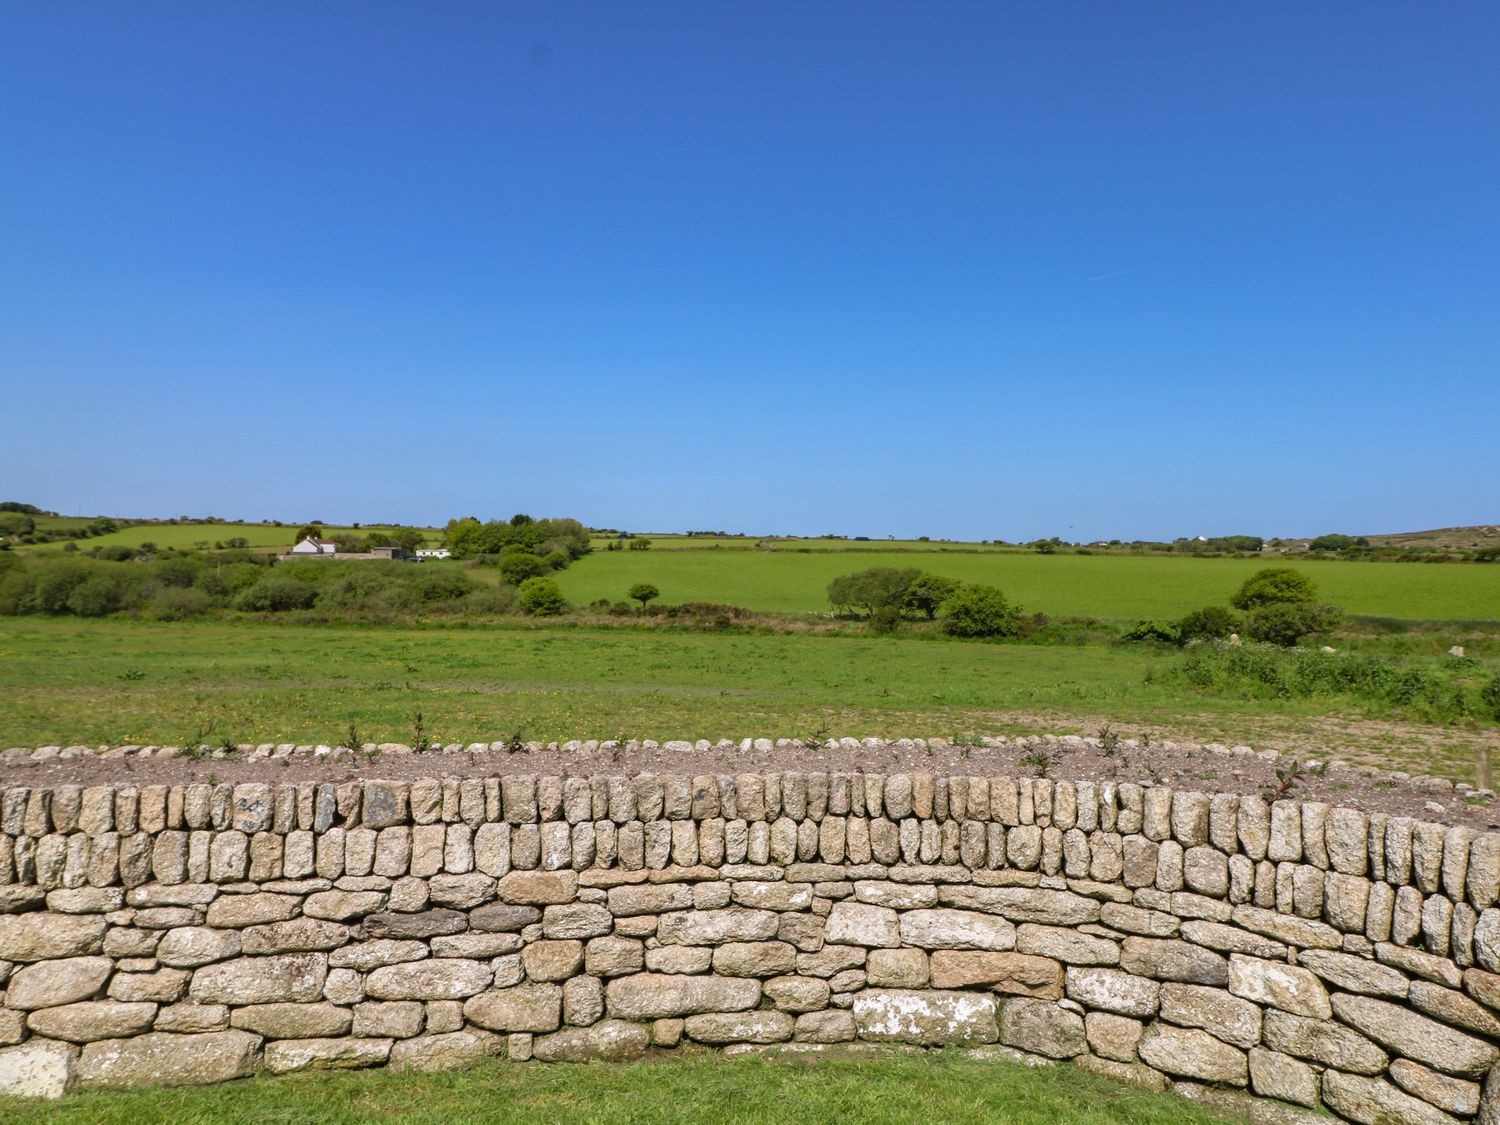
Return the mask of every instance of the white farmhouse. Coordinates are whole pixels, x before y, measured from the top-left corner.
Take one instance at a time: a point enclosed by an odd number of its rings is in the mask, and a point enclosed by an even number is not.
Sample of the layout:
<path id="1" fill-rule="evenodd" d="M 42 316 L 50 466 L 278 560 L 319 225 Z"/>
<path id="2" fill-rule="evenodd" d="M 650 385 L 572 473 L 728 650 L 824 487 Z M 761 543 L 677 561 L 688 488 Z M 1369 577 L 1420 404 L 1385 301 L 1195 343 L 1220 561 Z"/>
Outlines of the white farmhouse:
<path id="1" fill-rule="evenodd" d="M 451 551 L 446 548 L 426 548 L 422 549 L 418 549 L 415 553 L 419 559 L 447 559 L 451 557 Z"/>
<path id="2" fill-rule="evenodd" d="M 337 544 L 330 540 L 312 537 L 307 537 L 296 543 L 291 553 L 295 555 L 331 555 L 337 553 Z"/>

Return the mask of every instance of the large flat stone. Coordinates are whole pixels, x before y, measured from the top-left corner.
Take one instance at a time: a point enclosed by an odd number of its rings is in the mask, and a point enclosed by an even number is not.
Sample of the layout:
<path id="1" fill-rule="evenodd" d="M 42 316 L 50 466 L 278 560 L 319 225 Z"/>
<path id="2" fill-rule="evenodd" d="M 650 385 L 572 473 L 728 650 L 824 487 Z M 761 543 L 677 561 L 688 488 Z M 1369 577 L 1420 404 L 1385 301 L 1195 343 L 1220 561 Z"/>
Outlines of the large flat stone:
<path id="1" fill-rule="evenodd" d="M 493 1031 L 536 1033 L 554 1031 L 560 1026 L 563 989 L 558 984 L 542 983 L 526 983 L 512 987 L 481 992 L 467 1000 L 464 1006 L 465 1017 L 469 1022 Z"/>
<path id="2" fill-rule="evenodd" d="M 589 1027 L 564 1029 L 553 1034 L 540 1036 L 533 1044 L 533 1056 L 542 1062 L 584 1062 L 596 1059 L 615 1062 L 636 1058 L 644 1054 L 649 1044 L 649 1033 L 646 1025 L 617 1020 L 604 1020 Z"/>
<path id="3" fill-rule="evenodd" d="M 1005 918 L 980 912 L 946 908 L 908 910 L 899 917 L 899 933 L 902 944 L 927 949 L 1009 951 L 1015 948 L 1017 927 Z"/>
<path id="4" fill-rule="evenodd" d="M 1500 1052 L 1493 1045 L 1422 1016 L 1406 1007 L 1370 997 L 1339 993 L 1333 997 L 1332 1008 L 1339 1020 L 1355 1028 L 1395 1053 L 1425 1064 L 1443 1072 L 1469 1078 L 1481 1078 L 1500 1057 Z"/>
<path id="5" fill-rule="evenodd" d="M 651 1019 L 686 1016 L 700 1013 L 739 1011 L 754 1008 L 762 995 L 759 980 L 748 978 L 642 973 L 612 979 L 606 986 L 606 1008 L 611 1016 L 624 1019 Z"/>
<path id="6" fill-rule="evenodd" d="M 260 1062 L 261 1037 L 239 1030 L 190 1035 L 154 1032 L 127 1039 L 105 1040 L 84 1045 L 78 1067 L 79 1085 L 89 1089 L 124 1089 L 145 1085 L 179 1086 L 216 1083 L 250 1075 Z"/>
<path id="7" fill-rule="evenodd" d="M 485 1031 L 467 1029 L 454 1032 L 421 1036 L 396 1042 L 390 1050 L 389 1062 L 392 1069 L 429 1072 L 449 1070 L 468 1066 L 481 1059 L 504 1053 L 506 1040 L 501 1036 Z"/>
<path id="8" fill-rule="evenodd" d="M 95 954 L 101 951 L 106 924 L 101 916 L 30 912 L 21 914 L 0 914 L 0 959 L 18 962 L 27 962 Z"/>
<path id="9" fill-rule="evenodd" d="M 72 1089 L 76 1079 L 78 1049 L 70 1044 L 40 1039 L 32 1039 L 20 1045 L 0 1049 L 0 1095 L 35 1098 L 59 1098 Z"/>
<path id="10" fill-rule="evenodd" d="M 283 1073 L 309 1069 L 347 1069 L 383 1065 L 391 1054 L 392 1042 L 389 1038 L 341 1038 L 295 1038 L 266 1043 L 264 1051 L 265 1069 L 272 1073 Z"/>
<path id="11" fill-rule="evenodd" d="M 983 986 L 997 992 L 1055 1000 L 1062 997 L 1063 970 L 1059 963 L 1048 958 L 1011 952 L 1003 952 L 939 949 L 932 954 L 930 962 L 931 985 L 939 989 L 955 989 Z"/>
<path id="12" fill-rule="evenodd" d="M 373 1000 L 462 1000 L 479 993 L 493 982 L 494 972 L 487 963 L 472 960 L 453 958 L 435 958 L 427 960 L 383 967 L 372 971 L 366 979 L 366 993 Z"/>
<path id="13" fill-rule="evenodd" d="M 1070 1058 L 1084 1053 L 1087 1048 L 1084 1018 L 1049 1001 L 1018 997 L 1004 1001 L 1001 1007 L 999 1026 L 999 1040 L 1006 1045 L 1051 1058 Z"/>
<path id="14" fill-rule="evenodd" d="M 205 966 L 195 972 L 188 994 L 197 1002 L 237 1005 L 280 1002 L 308 1002 L 320 999 L 327 976 L 327 956 L 318 952 L 239 959 Z"/>
<path id="15" fill-rule="evenodd" d="M 1248 1083 L 1248 1061 L 1245 1053 L 1201 1030 L 1180 1028 L 1158 1023 L 1148 1028 L 1137 1050 L 1141 1059 L 1155 1068 L 1178 1076 L 1242 1086 Z"/>
<path id="16" fill-rule="evenodd" d="M 90 998 L 100 991 L 113 969 L 113 962 L 107 957 L 87 956 L 35 962 L 16 970 L 11 976 L 5 996 L 5 1007 L 24 1011 L 63 1005 Z"/>
<path id="17" fill-rule="evenodd" d="M 999 1035 L 996 1014 L 996 1000 L 985 994 L 954 991 L 927 990 L 866 989 L 854 995 L 852 1010 L 856 1031 L 860 1039 L 881 1042 L 898 1042 L 934 1046 L 953 1044 L 994 1043 Z"/>
<path id="18" fill-rule="evenodd" d="M 151 1027 L 157 1010 L 157 1004 L 145 1002 L 120 1002 L 107 1000 L 76 1003 L 34 1011 L 28 1016 L 27 1025 L 34 1033 L 51 1038 L 83 1043 L 106 1039 L 123 1038 L 142 1033 Z"/>
<path id="19" fill-rule="evenodd" d="M 1384 1081 L 1330 1070 L 1325 1074 L 1323 1082 L 1323 1100 L 1330 1108 L 1347 1119 L 1367 1125 L 1454 1125 L 1454 1118 L 1425 1102 L 1411 1096 Z"/>

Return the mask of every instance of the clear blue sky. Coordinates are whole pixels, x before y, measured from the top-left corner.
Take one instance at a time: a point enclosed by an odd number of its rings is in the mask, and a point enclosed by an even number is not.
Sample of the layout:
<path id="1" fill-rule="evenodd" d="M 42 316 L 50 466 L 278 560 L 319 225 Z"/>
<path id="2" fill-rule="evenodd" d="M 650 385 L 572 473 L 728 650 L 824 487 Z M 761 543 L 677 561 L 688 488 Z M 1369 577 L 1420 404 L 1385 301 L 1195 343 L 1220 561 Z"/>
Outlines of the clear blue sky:
<path id="1" fill-rule="evenodd" d="M 6 3 L 0 45 L 0 493 L 66 512 L 376 521 L 552 514 L 636 529 L 1066 538 L 1383 531 L 1500 520 L 1500 11 L 1496 3 L 600 3 Z"/>

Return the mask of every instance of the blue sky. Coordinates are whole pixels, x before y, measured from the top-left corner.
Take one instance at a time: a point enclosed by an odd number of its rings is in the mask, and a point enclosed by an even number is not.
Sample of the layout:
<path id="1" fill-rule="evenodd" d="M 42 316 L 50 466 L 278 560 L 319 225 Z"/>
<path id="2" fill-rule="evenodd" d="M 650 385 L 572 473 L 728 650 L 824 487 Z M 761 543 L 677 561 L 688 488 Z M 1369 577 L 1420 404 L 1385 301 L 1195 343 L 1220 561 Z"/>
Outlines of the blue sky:
<path id="1" fill-rule="evenodd" d="M 526 511 L 642 529 L 1024 538 L 1371 532 L 1500 520 L 1500 6 L 1490 3 L 1225 3 L 4 4 L 0 110 L 0 493 L 71 513 L 421 522 Z"/>

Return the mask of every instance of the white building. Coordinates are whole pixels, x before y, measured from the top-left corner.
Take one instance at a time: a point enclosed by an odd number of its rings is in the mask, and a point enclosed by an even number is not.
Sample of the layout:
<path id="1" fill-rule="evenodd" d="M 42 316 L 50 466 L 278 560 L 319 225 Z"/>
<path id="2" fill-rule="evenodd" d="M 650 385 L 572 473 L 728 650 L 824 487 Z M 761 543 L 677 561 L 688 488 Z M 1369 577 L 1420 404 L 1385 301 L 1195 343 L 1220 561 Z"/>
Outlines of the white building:
<path id="1" fill-rule="evenodd" d="M 292 554 L 301 555 L 331 555 L 337 553 L 337 546 L 332 540 L 310 537 L 299 540 L 292 549 Z"/>
<path id="2" fill-rule="evenodd" d="M 418 549 L 415 553 L 418 558 L 423 559 L 447 559 L 451 557 L 451 551 L 446 548 L 437 548 L 435 549 Z"/>

